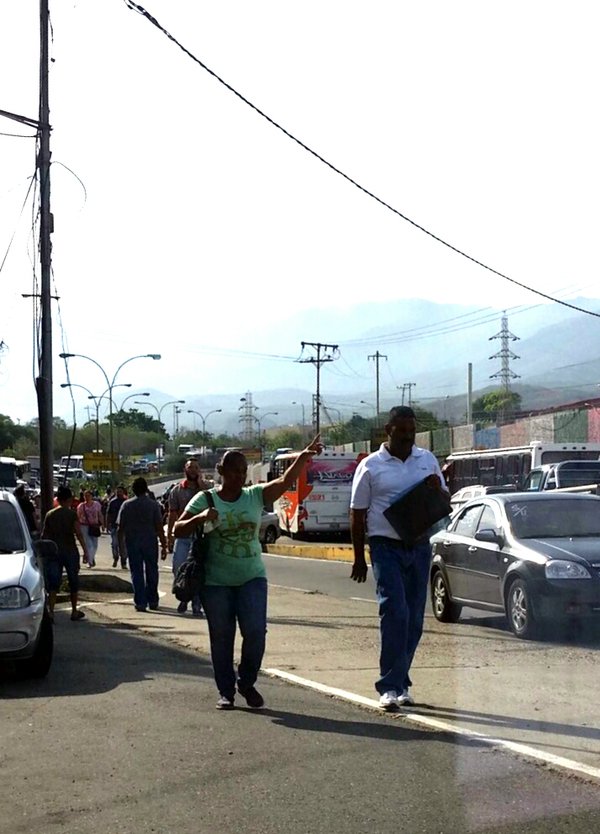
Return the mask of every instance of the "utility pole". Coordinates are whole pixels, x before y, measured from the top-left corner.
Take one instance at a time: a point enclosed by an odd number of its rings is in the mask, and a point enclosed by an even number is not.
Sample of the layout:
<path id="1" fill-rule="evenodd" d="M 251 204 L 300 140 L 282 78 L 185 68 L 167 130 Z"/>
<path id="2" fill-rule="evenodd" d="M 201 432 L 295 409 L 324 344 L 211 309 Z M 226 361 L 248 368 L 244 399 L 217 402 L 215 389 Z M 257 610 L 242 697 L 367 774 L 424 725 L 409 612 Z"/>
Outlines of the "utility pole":
<path id="1" fill-rule="evenodd" d="M 320 370 L 323 363 L 335 361 L 339 354 L 339 346 L 331 344 L 306 342 L 302 341 L 301 345 L 303 353 L 306 348 L 311 348 L 316 351 L 316 356 L 311 356 L 297 360 L 300 363 L 310 363 L 316 366 L 317 376 L 316 394 L 313 399 L 313 423 L 315 435 L 320 434 L 320 411 L 321 405 L 320 382 Z"/>
<path id="2" fill-rule="evenodd" d="M 375 359 L 376 367 L 376 401 L 377 421 L 377 425 L 379 425 L 380 403 L 380 386 L 379 363 L 380 359 L 384 359 L 387 361 L 388 357 L 386 355 L 382 355 L 377 349 L 376 354 L 368 356 L 368 360 Z"/>
<path id="3" fill-rule="evenodd" d="M 41 514 L 43 519 L 53 505 L 53 399 L 51 291 L 51 234 L 53 230 L 53 220 L 50 208 L 50 160 L 49 87 L 49 15 L 48 0 L 40 0 L 40 88 L 38 133 L 39 145 L 37 165 L 39 173 L 40 201 L 40 251 L 41 279 L 40 292 L 41 320 L 39 374 L 35 382 L 38 405 L 40 453 Z"/>
<path id="4" fill-rule="evenodd" d="M 402 391 L 402 398 L 401 405 L 405 405 L 405 391 L 408 391 L 408 406 L 410 407 L 412 404 L 412 398 L 411 391 L 413 387 L 416 387 L 416 383 L 412 382 L 408 382 L 403 384 L 402 386 L 395 386 Z"/>

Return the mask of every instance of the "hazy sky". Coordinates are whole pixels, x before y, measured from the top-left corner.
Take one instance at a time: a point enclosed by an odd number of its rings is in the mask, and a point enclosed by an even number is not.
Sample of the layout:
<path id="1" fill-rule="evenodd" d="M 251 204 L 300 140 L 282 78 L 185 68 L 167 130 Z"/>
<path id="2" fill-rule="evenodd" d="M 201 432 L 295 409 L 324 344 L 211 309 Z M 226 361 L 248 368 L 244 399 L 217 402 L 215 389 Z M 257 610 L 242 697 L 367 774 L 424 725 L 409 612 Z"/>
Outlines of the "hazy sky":
<path id="1" fill-rule="evenodd" d="M 297 356 L 301 340 L 337 341 L 339 334 L 322 326 L 317 333 L 295 327 L 297 311 L 351 308 L 367 301 L 416 297 L 494 307 L 535 303 L 536 299 L 447 250 L 349 184 L 252 111 L 121 0 L 50 0 L 53 34 L 51 76 L 53 259 L 60 310 L 54 305 L 54 349 L 91 355 L 111 373 L 128 356 L 157 351 L 163 360 L 131 362 L 118 380 L 179 395 L 190 392 L 224 394 L 269 388 L 283 373 L 289 386 L 313 390 L 313 366 L 217 355 L 214 347 Z M 145 0 L 143 5 L 196 56 L 270 116 L 337 167 L 421 225 L 493 267 L 545 292 L 600 297 L 597 248 L 600 138 L 596 108 L 600 58 L 597 41 L 600 8 L 596 2 L 380 2 L 198 2 L 194 0 Z M 37 414 L 32 378 L 32 307 L 20 294 L 32 291 L 31 199 L 18 219 L 34 164 L 34 140 L 0 136 L 0 263 L 16 229 L 12 247 L 0 276 L 0 337 L 9 347 L 0 357 L 0 412 L 25 421 Z M 38 0 L 0 0 L 0 108 L 37 118 Z M 71 380 L 101 392 L 103 379 L 89 362 L 71 362 Z M 57 386 L 67 378 L 60 359 L 55 359 L 55 414 L 70 417 L 70 398 Z M 347 348 L 344 359 L 361 374 L 367 366 L 366 352 Z M 32 133 L 16 123 L 0 118 L 0 132 Z"/>

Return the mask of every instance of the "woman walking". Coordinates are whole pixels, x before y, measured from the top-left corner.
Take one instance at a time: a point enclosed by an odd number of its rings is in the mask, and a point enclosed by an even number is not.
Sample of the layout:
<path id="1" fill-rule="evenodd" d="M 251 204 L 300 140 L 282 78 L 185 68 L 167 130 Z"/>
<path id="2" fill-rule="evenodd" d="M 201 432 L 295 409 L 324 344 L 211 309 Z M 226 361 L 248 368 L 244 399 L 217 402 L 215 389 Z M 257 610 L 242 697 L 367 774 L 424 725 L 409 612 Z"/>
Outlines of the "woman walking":
<path id="1" fill-rule="evenodd" d="M 255 686 L 265 650 L 267 605 L 267 581 L 261 546 L 258 538 L 263 505 L 276 501 L 295 480 L 314 455 L 318 454 L 323 447 L 318 436 L 298 456 L 281 477 L 268 483 L 246 487 L 247 461 L 242 452 L 230 451 L 225 454 L 217 468 L 222 480 L 220 487 L 210 490 L 215 506 L 210 508 L 205 492 L 200 492 L 192 498 L 174 526 L 175 537 L 190 537 L 199 526 L 209 523 L 205 582 L 201 596 L 208 624 L 214 676 L 220 697 L 216 708 L 226 710 L 234 709 L 235 688 L 251 708 L 258 709 L 264 707 L 264 699 Z M 237 623 L 242 636 L 241 659 L 236 673 L 234 667 L 234 645 Z"/>
<path id="2" fill-rule="evenodd" d="M 87 560 L 88 568 L 93 568 L 96 563 L 95 558 L 98 546 L 98 541 L 100 536 L 103 523 L 103 517 L 100 503 L 94 500 L 91 490 L 85 490 L 82 502 L 77 505 L 77 516 L 85 542 L 88 559 Z"/>

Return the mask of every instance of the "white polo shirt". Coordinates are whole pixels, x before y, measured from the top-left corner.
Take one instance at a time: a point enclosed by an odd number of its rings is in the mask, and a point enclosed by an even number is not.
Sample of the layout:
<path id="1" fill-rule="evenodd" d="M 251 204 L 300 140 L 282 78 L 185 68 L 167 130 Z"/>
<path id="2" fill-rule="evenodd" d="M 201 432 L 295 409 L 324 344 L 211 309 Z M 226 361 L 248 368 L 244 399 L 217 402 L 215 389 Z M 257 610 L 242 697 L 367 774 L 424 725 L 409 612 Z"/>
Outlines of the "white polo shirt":
<path id="1" fill-rule="evenodd" d="M 401 540 L 399 536 L 382 513 L 405 492 L 430 475 L 435 473 L 440 479 L 442 486 L 446 485 L 437 460 L 431 452 L 414 445 L 408 458 L 404 461 L 390 454 L 385 444 L 381 444 L 380 449 L 362 460 L 357 467 L 353 480 L 350 509 L 367 509 L 368 536 L 383 536 L 397 540 Z"/>

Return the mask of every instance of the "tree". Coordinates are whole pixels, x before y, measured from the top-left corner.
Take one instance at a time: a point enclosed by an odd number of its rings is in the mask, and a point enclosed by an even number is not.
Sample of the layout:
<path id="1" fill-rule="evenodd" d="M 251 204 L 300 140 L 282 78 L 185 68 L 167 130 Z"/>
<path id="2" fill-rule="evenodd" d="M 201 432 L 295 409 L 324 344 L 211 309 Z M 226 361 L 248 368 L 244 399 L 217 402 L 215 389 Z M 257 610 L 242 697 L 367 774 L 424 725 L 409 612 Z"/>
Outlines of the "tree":
<path id="1" fill-rule="evenodd" d="M 266 441 L 266 448 L 269 450 L 275 450 L 278 448 L 290 448 L 296 450 L 302 449 L 304 445 L 301 432 L 296 429 L 291 428 L 287 428 L 268 434 Z"/>
<path id="2" fill-rule="evenodd" d="M 495 423 L 504 416 L 505 417 L 521 409 L 521 395 L 516 392 L 507 392 L 503 389 L 499 389 L 489 392 L 476 399 L 473 403 L 473 415 L 476 422 L 491 423 Z"/>

